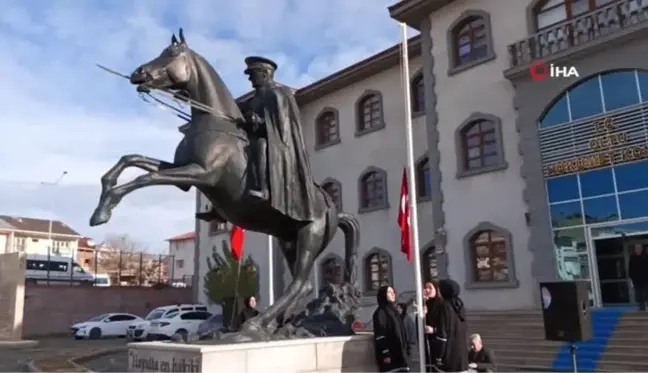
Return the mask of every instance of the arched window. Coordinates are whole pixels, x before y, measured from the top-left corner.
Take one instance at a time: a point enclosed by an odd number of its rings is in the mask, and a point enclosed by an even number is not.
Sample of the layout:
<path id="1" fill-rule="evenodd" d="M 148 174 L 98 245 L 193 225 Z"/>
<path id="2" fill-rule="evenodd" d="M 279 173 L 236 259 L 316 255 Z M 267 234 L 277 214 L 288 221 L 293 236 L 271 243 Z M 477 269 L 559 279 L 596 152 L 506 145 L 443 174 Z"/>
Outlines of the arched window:
<path id="1" fill-rule="evenodd" d="M 356 134 L 359 135 L 374 131 L 379 129 L 384 128 L 384 121 L 382 97 L 380 93 L 375 91 L 368 91 L 358 100 L 357 107 Z"/>
<path id="2" fill-rule="evenodd" d="M 496 163 L 498 158 L 495 131 L 495 125 L 492 121 L 484 120 L 476 120 L 464 129 L 463 136 L 463 150 L 466 158 L 465 169 L 472 170 L 490 166 Z"/>
<path id="3" fill-rule="evenodd" d="M 483 221 L 465 235 L 464 242 L 466 252 L 465 256 L 467 267 L 467 278 L 466 287 L 480 288 L 497 287 L 516 287 L 519 285 L 516 277 L 514 266 L 512 243 L 512 236 L 510 232 L 493 224 Z"/>
<path id="4" fill-rule="evenodd" d="M 332 145 L 338 143 L 340 139 L 339 134 L 338 114 L 336 110 L 332 109 L 325 109 L 317 116 L 316 123 L 316 148 L 320 148 Z"/>
<path id="5" fill-rule="evenodd" d="M 505 160 L 502 138 L 501 119 L 493 115 L 481 113 L 474 113 L 457 128 L 455 135 L 456 142 L 458 170 L 457 177 L 462 177 L 496 171 L 504 169 L 508 166 Z"/>
<path id="6" fill-rule="evenodd" d="M 336 180 L 332 179 L 327 179 L 322 183 L 322 188 L 330 195 L 334 202 L 336 206 L 338 211 L 342 211 L 342 187 L 340 182 Z"/>
<path id="7" fill-rule="evenodd" d="M 457 59 L 459 65 L 461 65 L 477 60 L 486 56 L 489 47 L 486 38 L 486 26 L 483 18 L 479 17 L 474 17 L 467 20 L 463 26 L 458 31 L 456 35 Z"/>
<path id="8" fill-rule="evenodd" d="M 422 262 L 421 260 L 422 268 L 422 273 L 423 281 L 426 282 L 434 280 L 438 280 L 439 275 L 438 270 L 437 260 L 435 248 L 434 246 L 428 246 L 423 253 Z"/>
<path id="9" fill-rule="evenodd" d="M 489 61 L 495 58 L 491 33 L 490 16 L 487 12 L 480 10 L 466 10 L 454 21 L 448 30 L 448 48 L 450 67 L 448 74 L 452 75 L 467 69 Z"/>
<path id="10" fill-rule="evenodd" d="M 367 291 L 376 291 L 380 286 L 389 285 L 392 283 L 391 262 L 391 257 L 387 252 L 381 249 L 375 248 L 365 258 L 366 279 L 365 284 Z"/>
<path id="11" fill-rule="evenodd" d="M 643 102 L 648 101 L 648 72 L 636 70 L 619 70 L 607 72 L 590 77 L 579 82 L 560 95 L 547 109 L 539 122 L 540 128 L 554 126 L 605 113 Z"/>
<path id="12" fill-rule="evenodd" d="M 471 246 L 473 255 L 474 265 L 475 282 L 508 281 L 508 262 L 506 250 L 506 241 L 504 237 L 496 231 L 490 230 L 484 230 L 476 233 L 471 240 Z"/>
<path id="13" fill-rule="evenodd" d="M 386 208 L 388 207 L 387 194 L 387 176 L 385 171 L 374 167 L 369 167 L 361 176 L 359 180 L 359 198 L 360 212 L 366 212 Z"/>
<path id="14" fill-rule="evenodd" d="M 537 30 L 540 30 L 595 10 L 600 7 L 604 6 L 613 2 L 615 0 L 539 0 L 534 6 L 534 10 Z"/>
<path id="15" fill-rule="evenodd" d="M 342 258 L 336 255 L 330 255 L 322 261 L 321 266 L 321 272 L 322 284 L 330 284 L 339 285 L 343 283 L 344 277 L 344 262 Z"/>
<path id="16" fill-rule="evenodd" d="M 411 84 L 411 94 L 412 98 L 411 100 L 413 113 L 423 113 L 425 110 L 425 100 L 424 83 L 423 74 L 420 72 L 413 77 Z"/>
<path id="17" fill-rule="evenodd" d="M 430 170 L 429 158 L 426 156 L 424 156 L 416 162 L 416 168 L 417 194 L 418 199 L 430 198 L 432 193 L 431 189 Z"/>

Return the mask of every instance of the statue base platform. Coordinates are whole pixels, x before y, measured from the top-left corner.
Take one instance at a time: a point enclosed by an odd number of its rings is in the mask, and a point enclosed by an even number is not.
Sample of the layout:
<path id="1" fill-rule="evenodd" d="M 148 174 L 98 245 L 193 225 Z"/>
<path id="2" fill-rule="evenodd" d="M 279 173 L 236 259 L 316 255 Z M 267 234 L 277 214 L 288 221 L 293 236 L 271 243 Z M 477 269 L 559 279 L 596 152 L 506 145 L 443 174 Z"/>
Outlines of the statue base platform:
<path id="1" fill-rule="evenodd" d="M 375 360 L 372 333 L 363 333 L 358 335 L 342 337 L 329 337 L 287 340 L 282 341 L 227 344 L 181 344 L 161 342 L 128 343 L 128 372 L 226 372 L 244 373 L 251 372 L 279 372 L 286 373 L 373 372 L 377 371 Z"/>

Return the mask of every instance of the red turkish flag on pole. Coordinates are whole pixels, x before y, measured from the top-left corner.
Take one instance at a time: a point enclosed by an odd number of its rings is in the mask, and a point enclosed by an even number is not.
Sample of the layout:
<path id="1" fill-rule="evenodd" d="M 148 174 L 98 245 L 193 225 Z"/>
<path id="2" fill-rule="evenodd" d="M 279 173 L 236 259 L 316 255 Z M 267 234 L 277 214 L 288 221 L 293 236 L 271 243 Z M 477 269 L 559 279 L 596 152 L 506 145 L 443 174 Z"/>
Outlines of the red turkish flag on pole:
<path id="1" fill-rule="evenodd" d="M 242 228 L 237 226 L 233 226 L 230 235 L 230 245 L 233 257 L 237 262 L 241 259 L 243 255 L 243 247 L 245 230 Z"/>
<path id="2" fill-rule="evenodd" d="M 410 230 L 410 215 L 409 192 L 406 169 L 404 169 L 403 173 L 400 196 L 399 211 L 397 223 L 401 231 L 401 252 L 404 253 L 410 263 L 412 262 L 412 250 Z"/>

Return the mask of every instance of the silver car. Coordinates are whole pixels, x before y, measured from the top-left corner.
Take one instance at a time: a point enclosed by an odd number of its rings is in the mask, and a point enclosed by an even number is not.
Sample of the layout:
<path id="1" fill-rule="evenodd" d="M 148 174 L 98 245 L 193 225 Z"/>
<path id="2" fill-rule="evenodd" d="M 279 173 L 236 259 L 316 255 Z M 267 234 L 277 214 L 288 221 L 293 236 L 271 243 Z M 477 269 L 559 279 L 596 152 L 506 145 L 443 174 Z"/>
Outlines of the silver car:
<path id="1" fill-rule="evenodd" d="M 215 314 L 208 319 L 202 322 L 198 327 L 197 333 L 199 339 L 209 339 L 214 338 L 217 333 L 223 330 L 223 321 L 222 314 Z"/>

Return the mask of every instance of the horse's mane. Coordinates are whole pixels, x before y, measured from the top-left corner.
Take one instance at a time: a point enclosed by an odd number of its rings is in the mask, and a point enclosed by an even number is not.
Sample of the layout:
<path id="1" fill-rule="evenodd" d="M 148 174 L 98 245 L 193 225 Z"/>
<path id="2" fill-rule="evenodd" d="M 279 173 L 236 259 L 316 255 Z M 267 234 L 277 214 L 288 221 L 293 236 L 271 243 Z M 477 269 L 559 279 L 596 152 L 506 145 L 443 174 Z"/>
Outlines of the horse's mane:
<path id="1" fill-rule="evenodd" d="M 220 76 L 210 63 L 202 56 L 193 50 L 189 49 L 197 69 L 204 75 L 206 75 L 210 79 L 217 94 L 216 100 L 217 98 L 220 108 L 214 108 L 217 109 L 221 109 L 231 116 L 237 118 L 242 118 L 242 113 L 234 97 Z"/>

